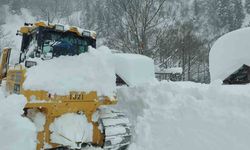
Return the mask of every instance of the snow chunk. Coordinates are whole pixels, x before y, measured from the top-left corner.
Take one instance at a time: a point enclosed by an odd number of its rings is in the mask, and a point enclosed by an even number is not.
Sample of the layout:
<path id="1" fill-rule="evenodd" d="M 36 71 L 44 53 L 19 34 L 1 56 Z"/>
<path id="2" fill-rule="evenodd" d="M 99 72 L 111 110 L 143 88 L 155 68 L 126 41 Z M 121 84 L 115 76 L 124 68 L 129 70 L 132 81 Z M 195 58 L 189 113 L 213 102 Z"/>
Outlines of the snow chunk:
<path id="1" fill-rule="evenodd" d="M 98 95 L 103 95 L 112 97 L 116 89 L 115 80 L 116 82 L 115 72 L 114 68 L 112 64 L 109 60 L 109 55 L 106 47 L 102 47 L 97 50 L 90 48 L 89 52 L 81 54 L 78 56 L 62 56 L 58 58 L 54 58 L 51 60 L 42 61 L 38 61 L 38 65 L 31 68 L 27 69 L 27 77 L 24 83 L 24 89 L 41 90 L 45 90 L 51 93 L 62 94 L 67 94 L 71 91 L 83 91 L 88 92 L 93 91 L 97 91 Z"/>
<path id="2" fill-rule="evenodd" d="M 209 56 L 211 79 L 213 81 L 219 79 L 219 80 L 223 80 L 242 66 L 243 64 L 250 65 L 250 50 L 249 52 L 250 46 L 249 38 L 250 36 L 250 28 L 243 28 L 245 29 L 240 29 L 229 33 L 223 36 L 216 41 L 212 48 L 210 52 L 210 56 Z"/>
<path id="3" fill-rule="evenodd" d="M 61 144 L 65 146 L 69 146 L 71 148 L 81 148 L 81 144 L 79 143 L 89 143 L 92 141 L 93 131 L 93 127 L 91 123 L 88 123 L 86 116 L 83 114 L 78 114 L 70 113 L 61 116 L 54 121 L 50 126 L 50 131 L 52 132 L 51 137 L 52 142 L 55 143 Z"/>
<path id="4" fill-rule="evenodd" d="M 113 58 L 112 59 L 115 66 L 115 72 L 130 86 L 134 86 L 150 82 L 156 81 L 154 71 L 154 61 L 150 58 L 142 55 L 134 54 L 126 54 L 123 53 L 119 54 L 113 54 Z"/>
<path id="5" fill-rule="evenodd" d="M 30 109 L 29 111 L 28 109 L 27 117 L 30 118 L 35 125 L 38 131 L 40 132 L 44 130 L 44 126 L 46 121 L 46 116 L 42 113 L 36 110 L 32 109 Z"/>
<path id="6" fill-rule="evenodd" d="M 16 149 L 34 150 L 36 147 L 36 140 L 37 132 L 35 127 L 33 123 L 27 118 L 21 116 L 23 113 L 23 109 L 26 103 L 26 101 L 25 97 L 16 95 L 12 95 L 6 98 L 4 98 L 3 94 L 0 88 L 0 98 L 1 96 L 0 103 L 0 145 L 1 149 L 8 150 L 18 150 Z"/>

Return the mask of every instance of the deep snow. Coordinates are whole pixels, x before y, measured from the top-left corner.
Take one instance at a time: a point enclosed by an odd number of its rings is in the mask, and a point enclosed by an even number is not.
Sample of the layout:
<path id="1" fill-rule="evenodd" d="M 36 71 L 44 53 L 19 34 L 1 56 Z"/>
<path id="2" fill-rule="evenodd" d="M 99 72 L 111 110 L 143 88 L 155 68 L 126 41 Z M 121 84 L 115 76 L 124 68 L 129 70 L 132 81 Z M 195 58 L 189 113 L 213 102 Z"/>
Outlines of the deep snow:
<path id="1" fill-rule="evenodd" d="M 115 93 L 116 88 L 115 81 L 116 79 L 114 66 L 109 59 L 110 54 L 105 51 L 100 51 L 104 48 L 96 49 L 91 48 L 88 53 L 81 54 L 78 56 L 62 56 L 58 58 L 54 58 L 50 60 L 43 61 L 38 59 L 34 60 L 39 64 L 36 66 L 34 66 L 28 69 L 26 75 L 27 77 L 24 83 L 24 89 L 40 90 L 44 90 L 48 91 L 52 93 L 61 94 L 67 95 L 70 91 L 83 91 L 88 92 L 93 91 L 97 91 L 99 96 L 103 95 L 113 97 Z"/>
<path id="2" fill-rule="evenodd" d="M 119 89 L 118 95 L 119 101 L 120 99 L 118 108 L 125 111 L 127 113 L 135 128 L 135 133 L 133 143 L 128 150 L 165 150 L 163 149 L 172 150 L 248 150 L 250 146 L 250 89 L 250 85 L 240 86 L 222 86 L 220 82 L 215 82 L 210 85 L 206 85 L 187 82 L 174 83 L 165 81 L 154 85 L 147 85 L 131 88 L 124 87 Z"/>
<path id="3" fill-rule="evenodd" d="M 134 128 L 134 135 L 132 144 L 128 150 L 226 150 L 248 150 L 250 146 L 250 85 L 232 86 L 222 86 L 220 82 L 216 81 L 209 85 L 199 84 L 188 82 L 183 82 L 175 83 L 166 81 L 157 83 L 155 81 L 150 84 L 139 85 L 132 87 L 123 87 L 118 89 L 118 96 L 119 102 L 117 108 L 127 113 Z M 34 150 L 36 146 L 36 131 L 43 129 L 40 126 L 36 126 L 28 119 L 21 116 L 23 108 L 25 104 L 25 97 L 14 95 L 5 98 L 0 89 L 0 149 L 7 150 L 18 150 L 22 149 L 29 150 Z M 212 80 L 223 79 L 244 63 L 249 64 L 249 50 L 247 49 L 250 45 L 249 39 L 250 33 L 250 29 L 246 28 L 228 34 L 222 37 L 216 42 L 211 51 L 210 58 L 210 67 Z M 31 17 L 30 13 L 26 10 L 22 8 L 22 15 L 13 15 L 7 12 L 6 23 L 3 27 L 5 32 L 10 34 L 10 38 L 14 40 L 13 55 L 12 61 L 13 65 L 19 54 L 17 51 L 20 47 L 21 36 L 15 36 L 16 30 L 26 22 L 34 22 L 35 18 Z M 65 58 L 71 61 L 79 61 L 73 58 Z M 43 68 L 41 75 L 49 71 Z M 113 94 L 112 88 L 107 88 L 108 92 Z M 66 65 L 58 63 L 60 69 Z M 68 90 L 67 87 L 59 87 L 64 89 L 59 91 Z M 57 74 L 58 78 L 65 74 Z M 35 76 L 32 82 L 38 79 Z M 85 148 L 91 150 L 97 148 Z M 59 82 L 57 86 L 62 86 Z M 70 85 L 66 83 L 62 85 Z M 88 69 L 91 70 L 91 65 Z M 69 80 L 64 80 L 69 83 Z M 54 87 L 50 90 L 55 90 Z M 38 125 L 41 120 L 38 120 Z M 88 88 L 80 90 L 87 90 Z M 6 13 L 8 8 L 6 7 Z"/>
<path id="4" fill-rule="evenodd" d="M 119 102 L 117 108 L 122 111 L 128 114 L 130 120 L 134 127 L 134 133 L 133 142 L 128 150 L 153 150 L 157 149 L 162 150 L 166 149 L 171 150 L 232 150 L 248 150 L 250 146 L 250 85 L 229 86 L 221 85 L 221 82 L 214 82 L 210 85 L 200 84 L 189 82 L 163 82 L 132 87 L 120 87 L 118 90 L 118 96 Z M 1 102 L 0 117 L 1 121 L 0 126 L 0 146 L 10 150 L 14 150 L 18 147 L 24 147 L 28 150 L 34 150 L 36 133 L 34 126 L 28 119 L 21 117 L 22 109 L 25 102 L 23 96 L 11 96 L 7 98 L 3 98 L 3 94 L 0 94 L 1 98 Z M 96 148 L 87 148 L 91 150 Z"/>
<path id="5" fill-rule="evenodd" d="M 36 146 L 36 139 L 37 131 L 34 124 L 27 118 L 21 116 L 23 113 L 23 109 L 26 103 L 26 99 L 22 96 L 12 95 L 5 98 L 1 88 L 0 89 L 0 149 L 3 150 L 35 150 Z"/>
<path id="6" fill-rule="evenodd" d="M 34 66 L 28 69 L 26 73 L 27 78 L 24 82 L 24 89 L 40 90 L 44 90 L 48 91 L 53 94 L 55 93 L 58 94 L 67 95 L 71 91 L 86 91 L 84 92 L 97 91 L 98 95 L 102 96 L 102 95 L 111 97 L 115 96 L 116 90 L 116 74 L 120 76 L 129 86 L 134 86 L 146 83 L 156 82 L 154 74 L 154 63 L 152 59 L 148 57 L 140 55 L 134 54 L 113 54 L 109 48 L 103 46 L 96 49 L 89 47 L 89 52 L 84 53 L 77 56 L 62 56 L 58 58 L 54 58 L 50 60 L 43 61 L 37 58 L 29 60 L 37 61 L 37 66 Z"/>

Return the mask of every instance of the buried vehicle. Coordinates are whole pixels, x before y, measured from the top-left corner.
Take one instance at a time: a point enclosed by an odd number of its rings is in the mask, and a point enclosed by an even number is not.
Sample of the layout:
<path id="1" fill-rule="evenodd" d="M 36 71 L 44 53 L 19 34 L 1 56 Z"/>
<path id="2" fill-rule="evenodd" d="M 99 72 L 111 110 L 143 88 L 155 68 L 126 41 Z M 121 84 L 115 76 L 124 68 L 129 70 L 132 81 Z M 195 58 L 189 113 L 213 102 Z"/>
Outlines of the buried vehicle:
<path id="1" fill-rule="evenodd" d="M 27 103 L 24 109 L 24 115 L 34 122 L 38 128 L 37 139 L 37 150 L 44 149 L 80 149 L 87 145 L 91 145 L 103 148 L 108 150 L 119 149 L 127 149 L 131 141 L 131 126 L 128 119 L 124 113 L 117 111 L 108 106 L 117 105 L 117 100 L 115 96 L 103 95 L 98 94 L 98 92 L 94 90 L 85 91 L 81 89 L 73 88 L 74 90 L 59 93 L 48 90 L 49 87 L 54 88 L 47 83 L 45 83 L 40 77 L 48 75 L 50 71 L 43 70 L 43 75 L 30 81 L 31 85 L 35 81 L 44 82 L 43 84 L 47 84 L 45 89 L 39 88 L 33 88 L 28 86 L 24 87 L 25 82 L 30 79 L 30 74 L 27 75 L 28 70 L 39 66 L 38 63 L 40 61 L 44 62 L 63 57 L 61 60 L 67 59 L 63 56 L 75 56 L 87 52 L 90 46 L 96 48 L 96 33 L 93 31 L 83 30 L 76 27 L 68 27 L 61 25 L 53 24 L 46 24 L 43 22 L 37 22 L 33 24 L 26 24 L 19 30 L 17 34 L 22 36 L 22 42 L 19 63 L 14 66 L 9 65 L 9 61 L 11 52 L 11 48 L 3 48 L 0 61 L 0 82 L 8 94 L 21 94 L 26 97 Z M 114 76 L 119 84 L 135 84 L 135 79 L 127 80 L 124 76 L 129 73 L 122 71 Z M 67 78 L 72 80 L 76 77 L 78 72 L 72 74 L 68 72 Z M 125 57 L 121 54 L 117 54 L 119 61 L 132 56 Z M 154 71 L 149 69 L 150 75 L 143 80 L 154 76 Z M 61 70 L 61 68 L 54 68 L 54 70 Z M 126 68 L 127 63 L 122 62 Z M 141 56 L 135 56 L 135 60 Z M 64 85 L 60 83 L 59 86 L 63 87 Z M 140 69 L 139 65 L 135 70 Z M 154 62 L 148 62 L 153 65 Z M 83 75 L 81 73 L 78 78 Z M 131 64 L 135 67 L 137 65 Z M 65 68 L 71 66 L 64 66 Z"/>

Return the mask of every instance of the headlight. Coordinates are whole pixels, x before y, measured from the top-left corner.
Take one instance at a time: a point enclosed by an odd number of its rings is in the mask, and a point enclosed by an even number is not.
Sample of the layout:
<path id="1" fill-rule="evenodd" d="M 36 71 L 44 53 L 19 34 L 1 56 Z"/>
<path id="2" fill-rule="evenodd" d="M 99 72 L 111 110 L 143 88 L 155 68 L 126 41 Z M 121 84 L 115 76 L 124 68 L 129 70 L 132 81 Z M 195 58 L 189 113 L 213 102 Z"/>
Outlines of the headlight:
<path id="1" fill-rule="evenodd" d="M 82 34 L 82 36 L 88 36 L 88 37 L 92 34 L 88 31 L 83 31 Z"/>
<path id="2" fill-rule="evenodd" d="M 64 31 L 64 26 L 62 25 L 55 25 L 55 29 L 57 30 Z"/>

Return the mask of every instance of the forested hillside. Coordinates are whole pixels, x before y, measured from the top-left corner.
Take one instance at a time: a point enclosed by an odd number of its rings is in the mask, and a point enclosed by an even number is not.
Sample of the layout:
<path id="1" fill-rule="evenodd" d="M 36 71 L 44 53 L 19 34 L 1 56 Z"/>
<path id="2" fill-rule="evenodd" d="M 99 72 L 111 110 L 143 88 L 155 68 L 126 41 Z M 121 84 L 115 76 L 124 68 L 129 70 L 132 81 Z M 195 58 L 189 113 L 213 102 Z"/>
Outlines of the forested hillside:
<path id="1" fill-rule="evenodd" d="M 55 23 L 62 23 L 81 27 L 87 29 L 96 30 L 98 34 L 98 45 L 105 45 L 111 48 L 116 49 L 128 53 L 136 53 L 149 56 L 154 59 L 156 64 L 163 68 L 182 67 L 184 71 L 183 80 L 209 83 L 210 79 L 209 74 L 208 59 L 209 51 L 215 40 L 224 34 L 233 30 L 249 25 L 250 17 L 250 0 L 156 0 L 52 0 L 0 0 L 1 9 L 0 22 L 0 43 L 1 47 L 6 46 L 12 46 L 12 38 L 7 38 L 9 33 L 1 29 L 5 24 L 9 13 L 17 16 L 22 14 L 25 8 L 35 20 L 43 20 Z"/>

